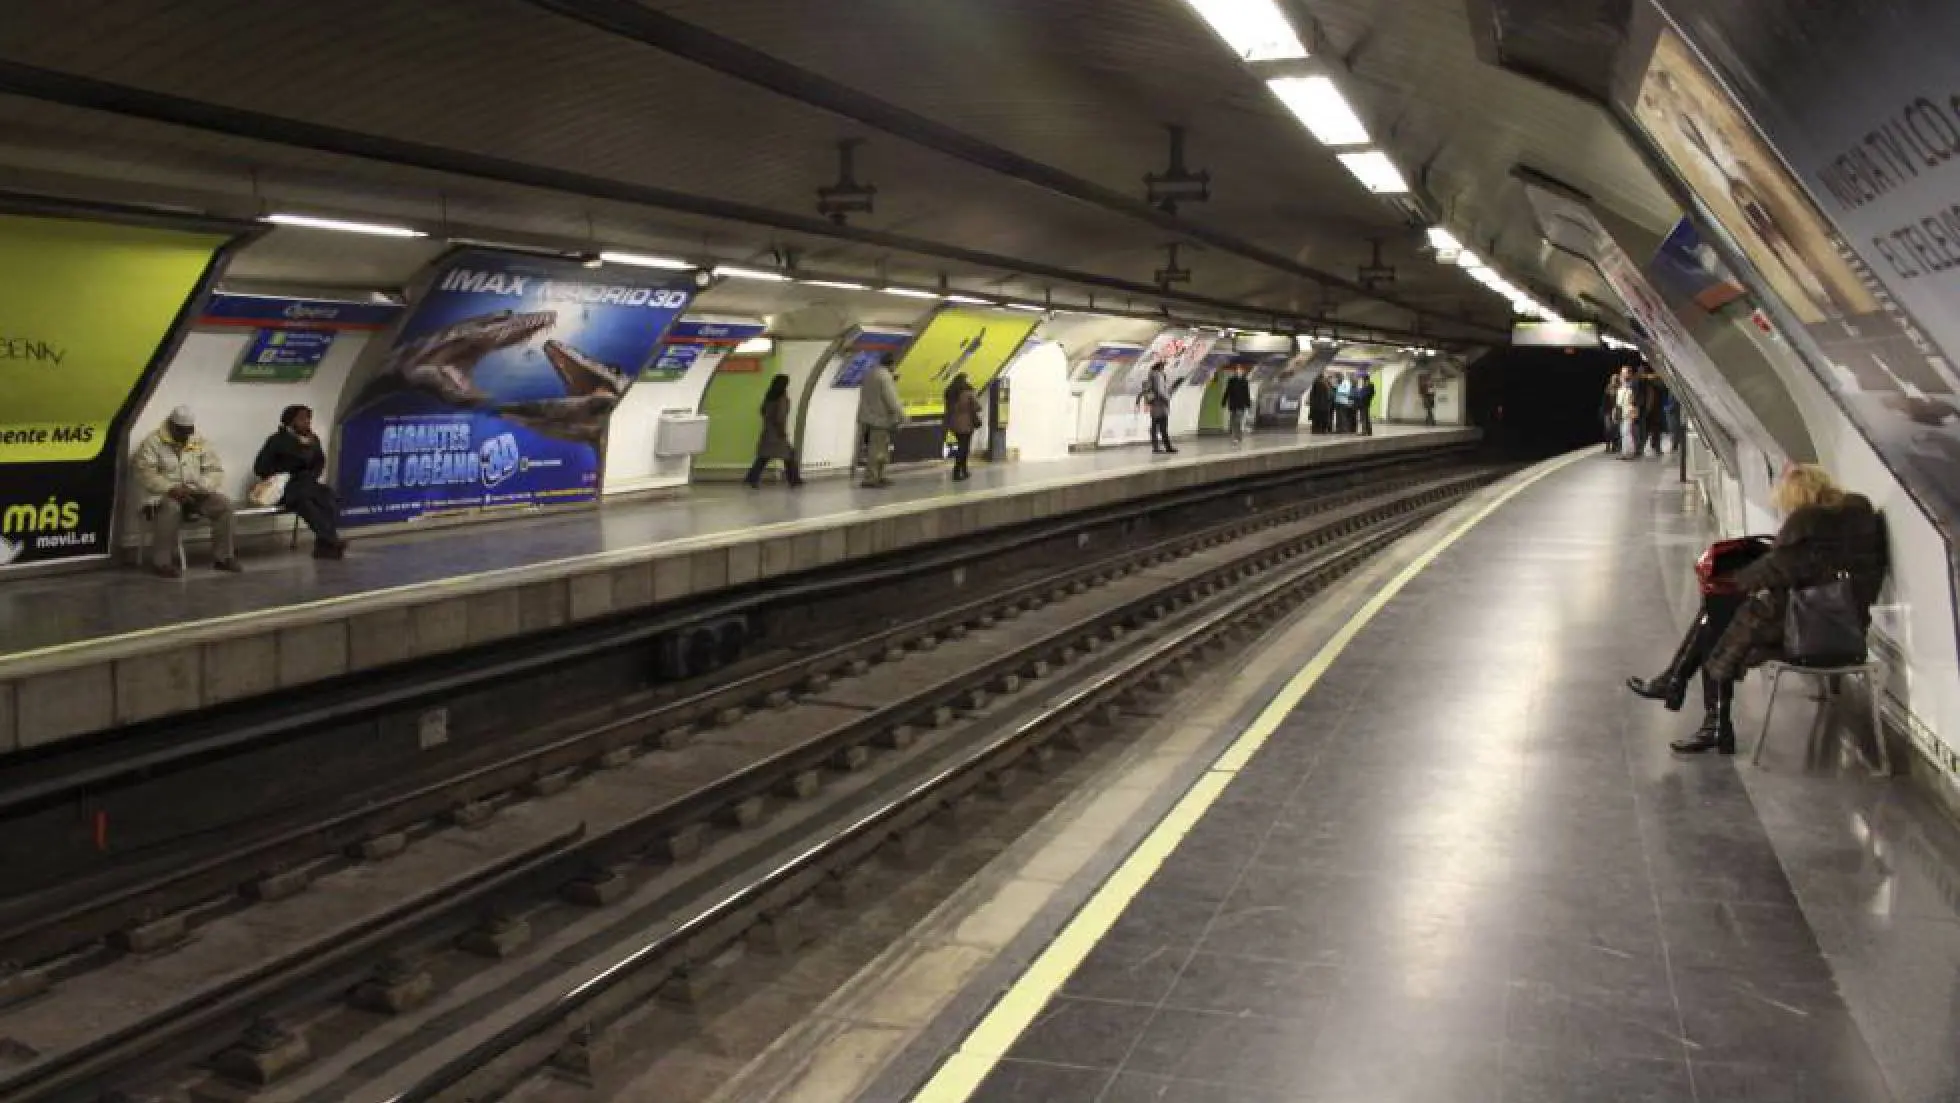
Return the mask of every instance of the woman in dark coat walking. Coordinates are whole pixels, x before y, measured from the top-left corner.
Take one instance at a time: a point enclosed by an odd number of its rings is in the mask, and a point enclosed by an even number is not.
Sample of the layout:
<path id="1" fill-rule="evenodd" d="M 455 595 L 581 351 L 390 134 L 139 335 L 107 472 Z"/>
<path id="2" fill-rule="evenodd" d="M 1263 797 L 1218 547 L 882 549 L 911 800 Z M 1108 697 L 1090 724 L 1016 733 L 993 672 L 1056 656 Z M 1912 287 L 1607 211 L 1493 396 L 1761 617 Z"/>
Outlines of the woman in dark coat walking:
<path id="1" fill-rule="evenodd" d="M 1785 618 L 1792 592 L 1829 583 L 1841 576 L 1848 577 L 1863 621 L 1868 625 L 1870 607 L 1877 602 L 1888 566 L 1887 541 L 1882 519 L 1866 497 L 1841 490 L 1823 469 L 1809 464 L 1788 469 L 1775 490 L 1774 501 L 1787 518 L 1768 553 L 1730 576 L 1728 589 L 1748 597 L 1729 606 L 1726 621 L 1707 603 L 1668 671 L 1652 680 L 1629 679 L 1629 687 L 1642 696 L 1666 700 L 1670 708 L 1678 708 L 1686 679 L 1700 669 L 1710 702 L 1701 729 L 1670 746 L 1679 753 L 1735 753 L 1732 713 L 1734 685 L 1752 668 L 1783 655 Z"/>
<path id="2" fill-rule="evenodd" d="M 969 462 L 973 437 L 978 428 L 980 412 L 976 393 L 967 375 L 963 372 L 955 376 L 944 392 L 946 431 L 952 436 L 954 443 L 954 463 L 952 478 L 956 481 L 962 481 L 970 478 Z"/>
<path id="3" fill-rule="evenodd" d="M 788 394 L 789 378 L 783 374 L 772 378 L 760 408 L 762 424 L 756 449 L 756 456 L 744 480 L 749 487 L 758 489 L 762 475 L 773 460 L 783 462 L 787 485 L 793 488 L 802 486 L 798 457 L 791 440 L 789 425 L 791 402 Z"/>
<path id="4" fill-rule="evenodd" d="M 284 475 L 287 479 L 277 504 L 301 519 L 315 535 L 314 558 L 343 559 L 347 544 L 337 533 L 337 504 L 333 491 L 322 480 L 325 464 L 324 448 L 312 429 L 312 409 L 295 404 L 282 410 L 279 429 L 266 440 L 254 462 L 254 473 L 262 479 Z"/>

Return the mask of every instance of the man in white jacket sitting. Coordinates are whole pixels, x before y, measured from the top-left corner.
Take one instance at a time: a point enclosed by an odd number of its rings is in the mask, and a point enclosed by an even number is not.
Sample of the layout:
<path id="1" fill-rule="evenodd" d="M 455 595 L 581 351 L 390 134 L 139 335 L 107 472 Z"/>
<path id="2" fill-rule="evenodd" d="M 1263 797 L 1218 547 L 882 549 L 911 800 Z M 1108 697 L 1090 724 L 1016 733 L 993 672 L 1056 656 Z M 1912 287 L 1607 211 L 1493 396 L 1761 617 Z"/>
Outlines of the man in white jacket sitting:
<path id="1" fill-rule="evenodd" d="M 146 497 L 144 512 L 152 527 L 151 570 L 165 578 L 178 578 L 182 572 L 176 558 L 180 526 L 187 519 L 205 519 L 211 524 L 215 570 L 235 573 L 243 570 L 234 554 L 234 515 L 231 501 L 221 490 L 224 474 L 221 461 L 205 439 L 196 433 L 194 412 L 187 406 L 178 406 L 160 428 L 141 442 L 133 461 L 135 476 Z"/>
<path id="2" fill-rule="evenodd" d="M 905 413 L 898 389 L 891 354 L 885 354 L 867 374 L 861 385 L 856 421 L 867 438 L 863 487 L 880 488 L 891 485 L 884 472 L 891 452 L 893 433 L 904 421 Z"/>

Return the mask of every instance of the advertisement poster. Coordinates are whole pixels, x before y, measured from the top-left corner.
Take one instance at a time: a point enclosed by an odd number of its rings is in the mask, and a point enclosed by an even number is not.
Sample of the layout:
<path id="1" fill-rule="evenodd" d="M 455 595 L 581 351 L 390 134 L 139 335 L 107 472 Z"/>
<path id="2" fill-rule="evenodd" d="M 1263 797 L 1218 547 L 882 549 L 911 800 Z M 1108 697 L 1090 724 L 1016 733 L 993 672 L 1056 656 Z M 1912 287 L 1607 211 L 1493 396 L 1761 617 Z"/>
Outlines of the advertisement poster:
<path id="1" fill-rule="evenodd" d="M 1109 372 L 1127 369 L 1144 350 L 1142 346 L 1128 345 L 1101 345 L 1096 348 L 1092 354 L 1077 370 L 1073 382 L 1088 383 Z"/>
<path id="2" fill-rule="evenodd" d="M 1932 28 L 1960 28 L 1960 5 L 1913 0 L 1879 6 L 1888 13 L 1880 20 L 1864 5 L 1795 5 L 1760 1 L 1741 5 L 1778 25 L 1773 55 L 1722 30 L 1733 15 L 1707 16 L 1728 57 L 1764 57 L 1739 77 L 1771 134 L 1846 231 L 1842 235 L 1790 174 L 1742 111 L 1679 36 L 1664 28 L 1642 75 L 1633 111 L 1635 118 L 1815 348 L 1815 374 L 1948 538 L 1960 533 L 1960 382 L 1947 355 L 1960 346 L 1960 222 L 1951 207 L 1960 184 L 1960 110 L 1926 91 L 1960 86 L 1960 57 Z"/>
<path id="3" fill-rule="evenodd" d="M 0 568 L 108 555 L 116 498 L 120 432 L 133 396 L 227 239 L 224 235 L 55 218 L 0 216 Z"/>
<path id="4" fill-rule="evenodd" d="M 765 324 L 683 319 L 676 323 L 655 357 L 638 375 L 641 382 L 678 382 L 698 367 L 705 365 L 705 370 L 714 371 L 731 351 L 746 341 L 765 334 Z"/>
<path id="5" fill-rule="evenodd" d="M 1150 365 L 1162 361 L 1174 392 L 1204 360 L 1217 342 L 1216 335 L 1175 329 L 1158 334 L 1142 354 L 1128 364 L 1122 374 L 1112 378 L 1106 390 L 1098 445 L 1109 446 L 1143 442 L 1149 438 L 1149 415 L 1138 402 Z"/>
<path id="6" fill-rule="evenodd" d="M 336 486 L 342 497 L 342 517 L 349 526 L 407 520 L 432 512 L 590 501 L 599 494 L 604 437 L 611 413 L 694 294 L 690 280 L 588 270 L 574 262 L 469 250 L 446 260 L 390 343 L 370 346 L 382 363 L 340 420 Z"/>
<path id="7" fill-rule="evenodd" d="M 336 335 L 343 332 L 375 332 L 385 329 L 398 318 L 401 308 L 395 304 L 266 296 L 218 291 L 211 294 L 196 323 L 201 328 L 248 328 L 254 333 L 228 380 L 237 383 L 302 383 L 308 381 L 332 348 Z"/>
<path id="8" fill-rule="evenodd" d="M 937 312 L 898 362 L 898 388 L 908 418 L 932 417 L 944 411 L 943 390 L 957 374 L 964 373 L 977 391 L 986 388 L 1011 359 L 1038 323 L 1038 318 L 1027 314 L 947 308 Z"/>
<path id="9" fill-rule="evenodd" d="M 1260 385 L 1256 395 L 1255 426 L 1259 428 L 1295 428 L 1301 423 L 1307 394 L 1313 384 L 1336 358 L 1337 346 L 1326 344 L 1295 355 L 1272 354 L 1262 359 L 1254 375 Z"/>
<path id="10" fill-rule="evenodd" d="M 1743 298 L 1747 294 L 1712 246 L 1705 242 L 1691 220 L 1683 217 L 1661 245 L 1649 265 L 1649 270 L 1656 285 L 1694 303 L 1704 311 L 1712 314 Z"/>
<path id="11" fill-rule="evenodd" d="M 881 356 L 890 355 L 896 360 L 913 338 L 911 332 L 900 330 L 867 330 L 861 331 L 846 344 L 840 355 L 842 359 L 832 384 L 835 388 L 852 389 L 860 387 L 865 377 Z"/>
<path id="12" fill-rule="evenodd" d="M 1706 434 L 1733 472 L 1739 468 L 1732 442 L 1748 442 L 1765 455 L 1782 459 L 1784 452 L 1727 378 L 1678 319 L 1632 258 L 1622 249 L 1584 204 L 1528 184 L 1525 192 L 1549 238 L 1566 250 L 1591 258 L 1598 271 L 1647 340 L 1650 350 L 1687 388 L 1674 387 L 1676 395 L 1696 404 L 1695 410 Z"/>

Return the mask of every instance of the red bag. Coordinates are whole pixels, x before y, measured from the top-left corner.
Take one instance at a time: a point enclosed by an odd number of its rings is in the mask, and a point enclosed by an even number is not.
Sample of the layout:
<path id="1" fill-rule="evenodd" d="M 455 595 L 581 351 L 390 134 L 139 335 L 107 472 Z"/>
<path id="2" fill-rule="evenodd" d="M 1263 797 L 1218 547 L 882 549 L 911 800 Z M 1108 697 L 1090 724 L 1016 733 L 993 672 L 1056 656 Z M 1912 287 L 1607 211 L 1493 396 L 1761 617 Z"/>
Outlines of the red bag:
<path id="1" fill-rule="evenodd" d="M 1698 559 L 1695 568 L 1703 596 L 1735 593 L 1728 580 L 1733 574 L 1767 554 L 1773 545 L 1773 539 L 1765 536 L 1752 536 L 1736 539 L 1722 540 L 1710 545 Z"/>

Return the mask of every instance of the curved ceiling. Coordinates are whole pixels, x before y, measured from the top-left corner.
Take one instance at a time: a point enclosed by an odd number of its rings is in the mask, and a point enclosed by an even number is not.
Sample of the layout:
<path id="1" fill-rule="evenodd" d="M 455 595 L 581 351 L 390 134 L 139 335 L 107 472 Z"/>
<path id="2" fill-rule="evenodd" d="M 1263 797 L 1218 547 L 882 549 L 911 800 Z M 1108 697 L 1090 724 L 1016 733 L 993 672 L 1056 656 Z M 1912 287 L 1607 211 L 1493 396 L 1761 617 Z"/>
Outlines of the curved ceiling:
<path id="1" fill-rule="evenodd" d="M 894 280 L 938 280 L 1021 295 L 1144 307 L 1173 241 L 1191 278 L 1177 294 L 1281 316 L 1488 342 L 1508 325 L 1508 307 L 1458 272 L 1430 261 L 1408 211 L 1363 192 L 1181 0 L 867 0 L 813 6 L 805 0 L 647 0 L 644 7 L 798 74 L 1130 204 L 1096 203 L 1020 177 L 990 159 L 807 103 L 578 17 L 625 0 L 211 0 L 162 6 L 145 0 L 13 0 L 0 9 L 0 90 L 0 170 L 7 185 L 250 214 L 277 206 L 407 219 L 452 233 L 514 234 L 541 241 L 677 248 L 726 259 L 790 255 L 808 269 Z M 1281 0 L 1317 52 L 1346 66 L 1343 87 L 1443 221 L 1517 278 L 1576 294 L 1547 258 L 1513 170 L 1521 165 L 1554 175 L 1639 226 L 1665 228 L 1675 208 L 1578 75 L 1556 69 L 1580 45 L 1610 58 L 1623 0 Z M 1211 198 L 1168 217 L 1141 209 L 1144 174 L 1166 168 L 1168 124 L 1187 128 L 1189 166 L 1211 173 Z M 876 209 L 837 232 L 816 217 L 815 190 L 837 177 L 836 142 L 858 138 L 857 177 L 878 187 Z M 1395 281 L 1363 288 L 1356 273 L 1377 251 Z M 294 276 L 305 265 L 287 256 L 269 268 Z"/>

